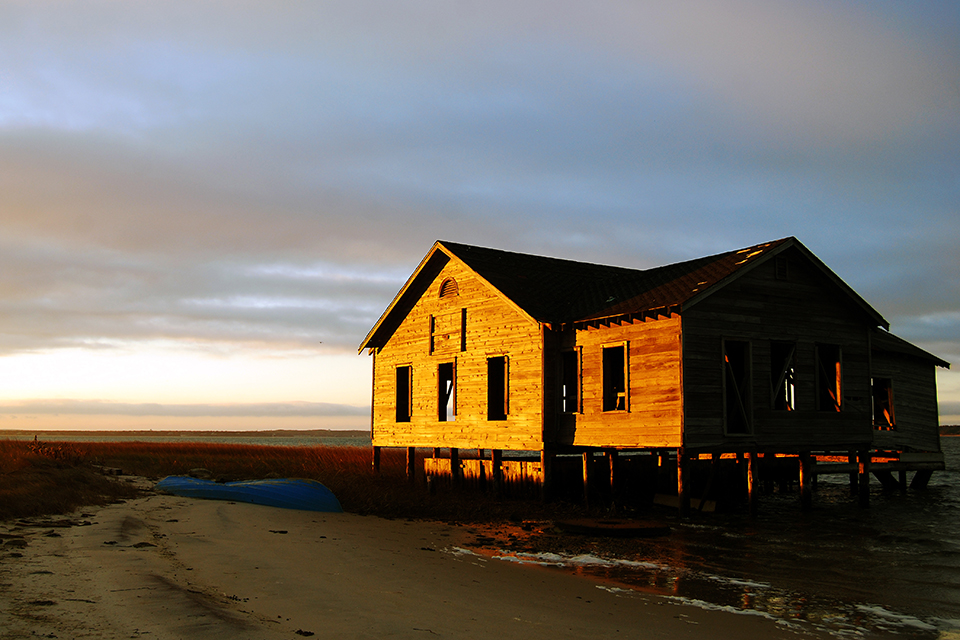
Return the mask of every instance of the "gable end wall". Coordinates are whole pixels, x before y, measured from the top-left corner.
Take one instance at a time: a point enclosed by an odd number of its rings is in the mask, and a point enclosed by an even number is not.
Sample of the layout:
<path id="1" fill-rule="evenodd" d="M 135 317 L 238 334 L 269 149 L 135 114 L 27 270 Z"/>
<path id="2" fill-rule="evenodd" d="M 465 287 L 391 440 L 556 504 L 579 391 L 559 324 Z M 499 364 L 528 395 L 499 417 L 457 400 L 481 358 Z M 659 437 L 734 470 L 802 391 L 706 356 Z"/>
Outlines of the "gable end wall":
<path id="1" fill-rule="evenodd" d="M 542 442 L 542 350 L 539 324 L 520 313 L 455 259 L 444 267 L 376 355 L 373 377 L 373 445 L 378 446 L 455 447 L 515 450 L 540 449 Z M 506 356 L 508 360 L 508 394 L 509 412 L 506 420 L 487 420 L 487 357 Z M 438 365 L 455 361 L 457 415 L 454 421 L 441 422 L 438 418 Z M 409 422 L 396 422 L 396 370 L 398 366 L 412 366 L 412 416 Z M 449 277 L 456 278 L 459 294 L 449 298 L 439 299 L 439 285 Z M 465 307 L 467 316 L 466 350 L 461 352 L 460 313 Z M 430 315 L 436 318 L 435 350 L 430 354 Z"/>
<path id="2" fill-rule="evenodd" d="M 764 263 L 683 313 L 685 445 L 690 448 L 753 448 L 783 451 L 798 451 L 831 447 L 868 446 L 872 438 L 870 381 L 869 320 L 795 250 L 783 254 L 789 260 L 788 279 L 778 279 L 774 260 Z M 724 382 L 723 339 L 750 342 L 752 375 L 751 384 L 753 434 L 724 436 Z M 843 409 L 840 413 L 816 410 L 815 355 L 817 343 L 839 345 L 842 349 Z M 771 341 L 796 342 L 796 411 L 772 410 Z"/>

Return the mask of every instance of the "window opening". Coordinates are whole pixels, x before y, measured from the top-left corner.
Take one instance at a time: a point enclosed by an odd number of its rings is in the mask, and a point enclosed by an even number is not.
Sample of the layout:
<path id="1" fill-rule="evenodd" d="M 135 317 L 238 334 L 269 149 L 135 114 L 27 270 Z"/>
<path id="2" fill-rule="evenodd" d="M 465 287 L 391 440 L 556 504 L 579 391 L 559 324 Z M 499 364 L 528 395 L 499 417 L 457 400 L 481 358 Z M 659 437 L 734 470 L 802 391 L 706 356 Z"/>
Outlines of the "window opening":
<path id="1" fill-rule="evenodd" d="M 751 369 L 750 346 L 748 341 L 724 341 L 724 411 L 726 434 L 748 434 L 752 432 L 751 423 Z"/>
<path id="2" fill-rule="evenodd" d="M 488 413 L 487 418 L 492 421 L 497 420 L 506 420 L 508 413 L 508 361 L 506 356 L 487 358 L 488 395 L 487 395 L 488 405 L 487 409 Z"/>
<path id="3" fill-rule="evenodd" d="M 396 422 L 410 422 L 412 414 L 412 366 L 400 366 L 396 368 Z"/>
<path id="4" fill-rule="evenodd" d="M 604 347 L 602 351 L 603 381 L 603 411 L 625 411 L 627 407 L 626 378 L 626 345 L 617 345 L 619 346 Z"/>
<path id="5" fill-rule="evenodd" d="M 894 410 L 894 404 L 892 382 L 891 378 L 873 378 L 872 382 L 873 402 L 873 423 L 875 428 L 879 430 L 895 430 L 896 424 Z"/>
<path id="6" fill-rule="evenodd" d="M 573 350 L 561 352 L 561 410 L 565 413 L 577 413 L 579 410 L 579 382 L 580 378 L 579 365 L 579 351 Z"/>
<path id="7" fill-rule="evenodd" d="M 438 420 L 442 422 L 447 421 L 454 421 L 456 416 L 456 403 L 455 364 L 451 362 L 449 363 L 443 363 L 438 366 Z"/>
<path id="8" fill-rule="evenodd" d="M 795 395 L 796 379 L 796 344 L 791 342 L 771 342 L 771 389 L 773 409 L 778 410 L 792 411 L 796 410 L 796 399 Z"/>
<path id="9" fill-rule="evenodd" d="M 841 348 L 837 345 L 819 344 L 816 349 L 817 371 L 817 408 L 822 411 L 829 411 L 840 412 L 842 408 L 842 377 Z"/>

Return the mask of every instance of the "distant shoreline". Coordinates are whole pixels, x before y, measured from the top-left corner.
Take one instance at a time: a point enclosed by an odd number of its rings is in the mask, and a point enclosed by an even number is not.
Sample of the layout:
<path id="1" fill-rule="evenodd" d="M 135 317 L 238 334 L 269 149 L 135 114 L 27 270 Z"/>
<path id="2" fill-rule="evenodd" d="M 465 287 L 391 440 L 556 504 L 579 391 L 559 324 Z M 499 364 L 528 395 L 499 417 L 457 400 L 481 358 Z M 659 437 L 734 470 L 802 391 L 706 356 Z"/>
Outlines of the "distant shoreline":
<path id="1" fill-rule="evenodd" d="M 180 437 L 255 438 L 328 437 L 346 438 L 355 437 L 366 437 L 370 434 L 369 430 L 348 430 L 326 429 L 299 430 L 287 429 L 265 430 L 226 431 L 212 430 L 98 430 L 0 429 L 0 437 L 9 436 L 41 436 L 47 438 L 55 438 L 59 436 L 98 436 L 107 437 L 114 435 L 127 437 L 136 436 L 163 437 Z"/>

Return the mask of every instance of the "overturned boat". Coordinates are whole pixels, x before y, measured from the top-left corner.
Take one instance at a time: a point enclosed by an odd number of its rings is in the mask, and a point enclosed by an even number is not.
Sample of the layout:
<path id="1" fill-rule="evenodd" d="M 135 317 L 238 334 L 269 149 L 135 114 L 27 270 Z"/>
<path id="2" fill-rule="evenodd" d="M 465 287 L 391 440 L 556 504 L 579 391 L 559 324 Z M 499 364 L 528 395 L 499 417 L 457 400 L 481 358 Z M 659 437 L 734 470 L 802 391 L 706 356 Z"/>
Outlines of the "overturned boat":
<path id="1" fill-rule="evenodd" d="M 184 497 L 235 501 L 291 509 L 326 512 L 343 512 L 342 508 L 336 496 L 320 482 L 306 479 L 271 479 L 222 483 L 185 476 L 167 476 L 154 485 L 156 490 Z"/>

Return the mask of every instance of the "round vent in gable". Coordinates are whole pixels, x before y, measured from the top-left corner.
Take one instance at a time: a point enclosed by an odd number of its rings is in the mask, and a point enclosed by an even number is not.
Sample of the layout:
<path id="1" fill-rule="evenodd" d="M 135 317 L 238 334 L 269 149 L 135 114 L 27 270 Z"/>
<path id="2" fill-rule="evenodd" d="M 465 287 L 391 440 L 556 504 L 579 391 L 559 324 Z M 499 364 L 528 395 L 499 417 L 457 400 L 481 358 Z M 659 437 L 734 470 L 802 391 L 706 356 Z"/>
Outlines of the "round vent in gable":
<path id="1" fill-rule="evenodd" d="M 451 278 L 447 278 L 441 283 L 439 291 L 439 297 L 444 298 L 456 296 L 458 295 L 458 285 L 455 279 Z"/>

